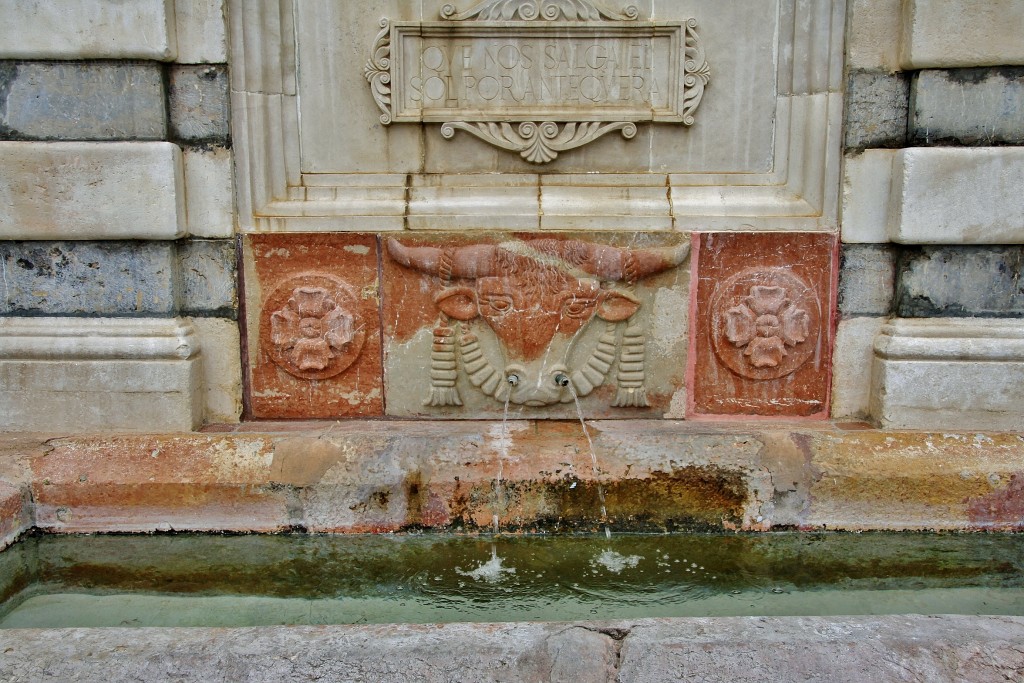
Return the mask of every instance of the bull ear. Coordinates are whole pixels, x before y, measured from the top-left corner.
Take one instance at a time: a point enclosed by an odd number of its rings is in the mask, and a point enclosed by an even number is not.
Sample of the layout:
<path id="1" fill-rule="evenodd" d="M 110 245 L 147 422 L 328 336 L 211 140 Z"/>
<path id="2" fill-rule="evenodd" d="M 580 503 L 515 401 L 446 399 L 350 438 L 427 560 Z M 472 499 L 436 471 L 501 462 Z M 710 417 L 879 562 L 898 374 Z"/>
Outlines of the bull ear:
<path id="1" fill-rule="evenodd" d="M 475 290 L 468 287 L 454 287 L 443 290 L 434 299 L 435 303 L 445 315 L 457 320 L 466 321 L 474 319 L 479 315 Z"/>
<path id="2" fill-rule="evenodd" d="M 603 320 L 610 322 L 619 322 L 627 320 L 639 310 L 640 302 L 630 294 L 614 290 L 608 290 L 598 306 L 596 315 Z"/>

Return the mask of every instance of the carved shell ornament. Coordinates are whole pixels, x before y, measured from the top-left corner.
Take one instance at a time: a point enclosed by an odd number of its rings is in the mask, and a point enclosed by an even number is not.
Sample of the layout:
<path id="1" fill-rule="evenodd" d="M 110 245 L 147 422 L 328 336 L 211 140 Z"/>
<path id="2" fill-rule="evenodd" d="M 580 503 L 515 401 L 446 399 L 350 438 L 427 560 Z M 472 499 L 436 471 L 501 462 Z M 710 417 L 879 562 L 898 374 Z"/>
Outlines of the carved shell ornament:
<path id="1" fill-rule="evenodd" d="M 692 126 L 711 73 L 695 20 L 657 23 L 641 21 L 638 8 L 630 4 L 614 10 L 592 0 L 486 0 L 460 12 L 454 3 L 442 6 L 439 22 L 430 25 L 429 34 L 420 26 L 383 19 L 363 71 L 385 127 L 400 122 L 441 122 L 441 136 L 451 141 L 460 130 L 499 148 L 513 152 L 532 164 L 553 162 L 561 153 L 581 147 L 615 131 L 628 140 L 636 136 L 638 122 L 668 122 Z M 424 44 L 444 32 L 445 25 L 509 31 L 509 47 L 544 35 L 554 40 L 572 40 L 566 36 L 590 35 L 589 43 L 605 51 L 625 34 L 601 33 L 600 28 L 610 26 L 637 31 L 634 39 L 654 43 L 655 28 L 672 37 L 658 44 L 666 44 L 656 75 L 653 58 L 639 67 L 633 56 L 609 61 L 604 53 L 567 75 L 548 63 L 549 72 L 536 73 L 542 60 L 529 60 L 534 72 L 515 71 L 512 64 L 498 64 L 487 54 L 492 67 L 506 67 L 485 75 L 466 75 L 475 72 L 433 71 L 433 78 L 402 73 L 416 70 L 417 56 L 402 56 L 402 36 L 411 35 Z M 437 107 L 416 109 L 433 82 Z M 479 91 L 476 100 L 452 94 L 476 86 Z M 515 112 L 491 104 L 508 94 Z M 604 108 L 610 120 L 587 120 Z M 481 42 L 493 41 L 493 33 L 481 33 Z M 522 103 L 541 92 L 530 108 Z M 441 49 L 432 43 L 425 51 Z M 569 64 L 564 55 L 558 64 Z"/>
<path id="2" fill-rule="evenodd" d="M 821 323 L 820 303 L 812 288 L 800 278 L 784 268 L 747 269 L 725 280 L 716 290 L 711 307 L 713 344 L 717 357 L 731 370 L 741 376 L 756 380 L 776 379 L 791 374 L 810 360 L 819 350 Z"/>

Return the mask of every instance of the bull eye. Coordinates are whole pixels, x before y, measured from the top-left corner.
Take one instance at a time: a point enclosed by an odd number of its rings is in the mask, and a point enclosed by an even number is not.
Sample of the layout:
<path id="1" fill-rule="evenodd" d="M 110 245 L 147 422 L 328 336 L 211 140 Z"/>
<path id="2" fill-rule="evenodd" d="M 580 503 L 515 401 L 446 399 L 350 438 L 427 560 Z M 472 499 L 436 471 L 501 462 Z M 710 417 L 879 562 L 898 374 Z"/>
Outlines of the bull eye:
<path id="1" fill-rule="evenodd" d="M 584 316 L 594 304 L 595 299 L 575 299 L 575 298 L 566 302 L 563 308 L 564 315 L 576 318 Z"/>
<path id="2" fill-rule="evenodd" d="M 489 297 L 486 302 L 487 305 L 491 312 L 499 315 L 504 314 L 511 310 L 512 306 L 511 298 L 507 297 Z"/>

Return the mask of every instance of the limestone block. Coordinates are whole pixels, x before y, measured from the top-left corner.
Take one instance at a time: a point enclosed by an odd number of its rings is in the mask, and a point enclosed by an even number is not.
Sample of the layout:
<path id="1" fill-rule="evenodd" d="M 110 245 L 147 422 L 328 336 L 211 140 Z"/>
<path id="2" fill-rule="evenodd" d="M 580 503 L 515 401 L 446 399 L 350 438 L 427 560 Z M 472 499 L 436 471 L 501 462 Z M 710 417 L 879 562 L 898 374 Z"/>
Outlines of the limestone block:
<path id="1" fill-rule="evenodd" d="M 1002 246 L 948 247 L 929 247 L 907 250 L 902 254 L 896 295 L 896 315 L 903 317 L 968 316 L 1024 317 L 1024 247 Z"/>
<path id="2" fill-rule="evenodd" d="M 175 239 L 185 234 L 184 185 L 180 148 L 168 142 L 120 142 L 100 143 L 78 142 L 0 142 L 0 172 L 5 180 L 0 185 L 0 239 Z"/>
<path id="3" fill-rule="evenodd" d="M 79 319 L 42 317 L 0 319 L 0 414 L 4 415 L 0 431 L 72 431 L 81 432 L 105 430 L 147 431 L 188 431 L 202 424 L 202 370 L 194 327 L 186 321 L 172 318 L 127 319 L 109 318 Z"/>
<path id="4" fill-rule="evenodd" d="M 1024 148 L 986 147 L 982 148 L 910 148 L 899 151 L 894 161 L 892 197 L 888 218 L 890 239 L 906 244 L 1011 244 L 1024 243 Z"/>
<path id="5" fill-rule="evenodd" d="M 842 242 L 847 243 L 877 243 L 889 241 L 888 231 L 890 195 L 892 184 L 892 167 L 899 150 L 870 149 L 846 155 L 842 192 Z"/>
<path id="6" fill-rule="evenodd" d="M 28 241 L 24 242 L 0 242 L 0 256 L 4 285 L 0 313 L 20 315 L 167 315 L 175 313 L 177 305 L 175 275 L 174 244 L 169 242 L 130 242 L 126 241 L 72 242 Z"/>
<path id="7" fill-rule="evenodd" d="M 182 311 L 188 314 L 209 315 L 232 318 L 237 315 L 236 272 L 235 244 L 230 240 L 190 240 L 180 243 L 178 250 Z"/>
<path id="8" fill-rule="evenodd" d="M 902 31 L 901 0 L 849 0 L 847 59 L 847 67 L 851 69 L 878 69 L 892 72 L 898 69 L 899 55 Z"/>
<path id="9" fill-rule="evenodd" d="M 847 148 L 903 147 L 906 140 L 910 79 L 906 75 L 874 71 L 852 71 L 848 77 L 845 144 Z"/>
<path id="10" fill-rule="evenodd" d="M 878 317 L 855 317 L 840 321 L 837 328 L 833 359 L 832 394 L 831 416 L 836 419 L 864 419 L 869 413 L 869 404 L 871 392 L 871 381 L 870 368 L 872 364 L 874 341 L 887 319 Z"/>
<path id="11" fill-rule="evenodd" d="M 238 423 L 242 410 L 242 388 L 239 327 L 236 321 L 218 318 L 197 318 L 189 319 L 195 329 L 202 350 L 201 359 L 205 401 L 204 423 Z"/>
<path id="12" fill-rule="evenodd" d="M 872 315 L 887 315 L 892 307 L 894 289 L 896 253 L 892 247 L 881 245 L 849 245 L 842 248 L 839 288 L 839 310 L 844 317 Z"/>
<path id="13" fill-rule="evenodd" d="M 1017 0 L 909 0 L 904 3 L 903 36 L 900 65 L 907 70 L 916 69 L 1024 64 L 1024 42 L 1021 38 L 1024 27 L 1024 4 Z"/>
<path id="14" fill-rule="evenodd" d="M 177 52 L 173 0 L 91 0 L 83 2 L 54 2 L 50 0 L 0 0 L 0 59 L 83 59 L 96 58 L 145 59 L 172 62 Z"/>
<path id="15" fill-rule="evenodd" d="M 160 140 L 166 136 L 166 111 L 163 86 L 163 70 L 159 64 L 122 62 L 81 63 L 55 62 L 23 62 L 0 65 L 0 135 L 15 139 L 66 140 Z"/>
<path id="16" fill-rule="evenodd" d="M 169 87 L 169 100 L 171 133 L 176 138 L 189 143 L 227 144 L 230 139 L 228 77 L 226 66 L 207 65 L 174 66 L 170 68 Z"/>
<path id="17" fill-rule="evenodd" d="M 177 50 L 176 62 L 184 64 L 227 63 L 226 33 L 223 0 L 175 0 L 174 7 L 176 22 Z"/>
<path id="18" fill-rule="evenodd" d="M 0 480 L 0 551 L 13 543 L 23 533 L 32 526 L 31 513 L 27 491 L 9 482 Z M 0 576 L 0 594 L 8 595 L 9 583 L 9 576 Z"/>
<path id="19" fill-rule="evenodd" d="M 951 70 L 926 70 L 919 72 L 914 80 L 909 134 L 911 144 L 954 143 L 972 145 L 983 145 L 997 143 L 1024 144 L 1024 68 L 1018 67 L 990 68 Z"/>
<path id="20" fill-rule="evenodd" d="M 188 232 L 192 236 L 210 238 L 228 238 L 234 233 L 234 208 L 232 162 L 232 152 L 223 146 L 207 149 L 192 148 L 184 150 L 183 156 Z"/>
<path id="21" fill-rule="evenodd" d="M 940 429 L 1019 430 L 1024 423 L 1024 322 L 1018 320 L 960 319 L 898 319 L 884 326 L 875 342 L 870 407 L 872 418 L 886 428 Z"/>

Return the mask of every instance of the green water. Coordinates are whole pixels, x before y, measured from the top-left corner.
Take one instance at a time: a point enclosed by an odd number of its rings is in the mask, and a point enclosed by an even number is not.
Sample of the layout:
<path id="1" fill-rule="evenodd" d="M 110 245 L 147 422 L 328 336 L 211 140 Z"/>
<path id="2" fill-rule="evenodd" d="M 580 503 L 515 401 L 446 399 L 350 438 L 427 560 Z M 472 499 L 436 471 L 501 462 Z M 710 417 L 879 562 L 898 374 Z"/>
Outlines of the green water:
<path id="1" fill-rule="evenodd" d="M 742 535 L 616 535 L 611 537 L 498 537 L 406 536 L 40 536 L 27 538 L 0 555 L 0 628 L 87 626 L 240 626 L 294 624 L 563 620 L 698 616 L 887 614 L 1024 614 L 1024 535 L 857 534 L 786 534 Z"/>

